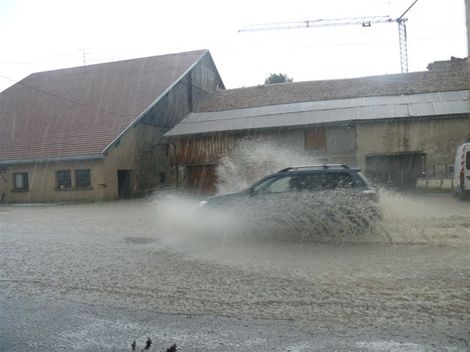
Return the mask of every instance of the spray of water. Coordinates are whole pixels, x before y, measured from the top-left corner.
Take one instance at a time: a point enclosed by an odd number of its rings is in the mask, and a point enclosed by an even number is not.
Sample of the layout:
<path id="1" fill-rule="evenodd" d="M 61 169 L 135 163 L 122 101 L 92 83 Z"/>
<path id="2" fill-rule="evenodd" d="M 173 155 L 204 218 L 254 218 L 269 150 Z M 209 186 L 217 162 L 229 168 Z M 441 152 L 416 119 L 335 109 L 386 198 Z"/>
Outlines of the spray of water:
<path id="1" fill-rule="evenodd" d="M 245 189 L 262 177 L 290 166 L 319 164 L 318 160 L 313 156 L 301 151 L 294 151 L 282 143 L 277 143 L 273 141 L 265 141 L 259 138 L 251 138 L 240 142 L 223 157 L 219 161 L 216 171 L 217 175 L 217 193 L 222 194 L 224 193 L 235 192 Z"/>
<path id="2" fill-rule="evenodd" d="M 227 245 L 231 241 L 266 241 L 266 239 L 291 240 L 302 243 L 309 241 L 342 241 L 377 242 L 393 244 L 456 243 L 470 237 L 470 209 L 467 204 L 455 206 L 455 200 L 449 197 L 445 197 L 437 202 L 427 197 L 404 195 L 381 189 L 379 193 L 382 219 L 378 219 L 376 209 L 345 191 L 307 192 L 297 192 L 270 199 L 262 198 L 254 199 L 250 202 L 233 202 L 230 207 L 215 209 L 204 209 L 197 206 L 199 200 L 181 196 L 170 195 L 156 200 L 159 231 L 166 234 L 168 240 L 188 244 L 221 242 Z M 302 152 L 295 152 L 280 144 L 253 139 L 239 144 L 220 160 L 217 170 L 218 182 L 217 187 L 218 193 L 235 192 L 246 188 L 261 177 L 288 166 L 316 164 L 315 158 Z M 448 207 L 442 207 L 443 201 L 447 203 Z"/>
<path id="3" fill-rule="evenodd" d="M 230 241 L 248 241 L 272 239 L 301 241 L 318 240 L 338 241 L 351 236 L 370 232 L 371 226 L 377 219 L 377 210 L 371 208 L 367 199 L 359 199 L 357 192 L 349 192 L 344 190 L 318 192 L 286 192 L 265 197 L 261 196 L 231 202 L 225 206 L 209 209 L 199 208 L 196 201 L 184 197 L 168 196 L 157 203 L 160 228 L 167 233 L 172 233 L 171 238 L 190 240 L 191 238 Z M 227 193 L 243 190 L 260 178 L 286 167 L 296 165 L 309 165 L 317 163 L 313 157 L 302 151 L 298 152 L 290 150 L 284 145 L 273 142 L 264 142 L 256 138 L 239 144 L 220 160 L 217 170 L 218 182 L 217 187 L 218 193 Z"/>

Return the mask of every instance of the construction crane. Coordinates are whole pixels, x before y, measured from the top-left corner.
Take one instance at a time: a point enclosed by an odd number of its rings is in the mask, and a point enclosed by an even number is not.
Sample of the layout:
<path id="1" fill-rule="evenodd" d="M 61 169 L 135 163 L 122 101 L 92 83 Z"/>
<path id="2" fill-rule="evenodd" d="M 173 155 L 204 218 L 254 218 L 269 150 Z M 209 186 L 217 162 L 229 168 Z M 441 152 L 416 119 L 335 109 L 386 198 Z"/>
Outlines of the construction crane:
<path id="1" fill-rule="evenodd" d="M 400 17 L 394 19 L 389 16 L 356 17 L 352 18 L 330 19 L 323 19 L 292 22 L 287 22 L 263 24 L 251 25 L 239 30 L 239 32 L 266 31 L 273 30 L 295 29 L 304 28 L 311 28 L 331 26 L 361 25 L 363 27 L 371 27 L 372 24 L 388 23 L 392 23 L 396 22 L 398 25 L 400 56 L 400 60 L 401 72 L 404 73 L 408 72 L 408 61 L 407 38 L 406 23 L 408 19 L 403 16 L 415 5 L 418 0 L 415 0 Z"/>

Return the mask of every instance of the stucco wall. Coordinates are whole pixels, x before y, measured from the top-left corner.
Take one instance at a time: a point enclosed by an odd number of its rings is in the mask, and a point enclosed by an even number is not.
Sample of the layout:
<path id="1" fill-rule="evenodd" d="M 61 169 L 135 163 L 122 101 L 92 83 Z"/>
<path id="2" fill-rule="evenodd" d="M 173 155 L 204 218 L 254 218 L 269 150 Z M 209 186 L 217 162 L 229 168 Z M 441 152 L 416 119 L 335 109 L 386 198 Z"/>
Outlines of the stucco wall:
<path id="1" fill-rule="evenodd" d="M 5 203 L 23 203 L 71 201 L 89 201 L 105 198 L 105 189 L 103 186 L 105 179 L 103 173 L 103 160 L 96 160 L 94 161 L 58 162 L 15 165 L 9 166 L 4 171 L 0 171 L 0 199 Z M 79 169 L 90 169 L 91 181 L 91 187 L 88 189 L 77 189 L 74 184 L 74 171 Z M 72 189 L 62 190 L 57 189 L 56 170 L 70 170 L 72 177 Z M 14 191 L 14 174 L 27 172 L 29 180 L 29 190 L 25 191 Z"/>
<path id="2" fill-rule="evenodd" d="M 84 161 L 50 162 L 39 162 L 32 164 L 9 165 L 0 172 L 0 200 L 4 203 L 26 203 L 49 202 L 94 201 L 118 199 L 118 185 L 117 170 L 122 169 L 135 171 L 136 131 L 132 128 L 120 138 L 118 143 L 113 145 L 106 154 L 104 159 Z M 74 184 L 74 171 L 80 169 L 90 169 L 91 187 L 86 189 L 77 189 Z M 72 177 L 72 188 L 64 190 L 57 189 L 56 170 L 70 170 Z M 14 191 L 14 173 L 22 173 L 27 171 L 29 180 L 29 191 Z M 131 186 L 135 191 L 135 172 L 132 172 Z"/>
<path id="3" fill-rule="evenodd" d="M 131 190 L 134 194 L 136 190 L 136 129 L 135 127 L 130 127 L 106 152 L 106 156 L 103 163 L 105 184 L 105 192 L 104 199 L 109 200 L 118 198 L 118 183 L 117 170 L 131 170 Z"/>
<path id="4" fill-rule="evenodd" d="M 365 157 L 371 155 L 388 154 L 410 152 L 422 152 L 426 154 L 426 169 L 431 171 L 434 165 L 443 165 L 447 164 L 452 165 L 455 156 L 455 152 L 458 145 L 462 144 L 464 140 L 470 136 L 470 124 L 467 117 L 456 117 L 452 118 L 430 119 L 420 119 L 403 121 L 363 123 L 356 126 L 357 132 L 357 155 L 359 167 L 365 168 Z"/>
<path id="5" fill-rule="evenodd" d="M 304 133 L 312 128 L 308 127 L 300 129 L 282 129 L 278 131 L 261 131 L 257 133 L 251 133 L 245 140 L 255 139 L 268 141 L 275 144 L 280 147 L 298 154 L 302 154 L 315 157 L 321 162 L 327 162 L 334 163 L 338 162 L 345 163 L 356 163 L 355 150 L 356 152 L 356 131 L 354 126 L 325 126 L 326 144 L 324 149 L 312 150 L 306 150 L 305 147 Z"/>

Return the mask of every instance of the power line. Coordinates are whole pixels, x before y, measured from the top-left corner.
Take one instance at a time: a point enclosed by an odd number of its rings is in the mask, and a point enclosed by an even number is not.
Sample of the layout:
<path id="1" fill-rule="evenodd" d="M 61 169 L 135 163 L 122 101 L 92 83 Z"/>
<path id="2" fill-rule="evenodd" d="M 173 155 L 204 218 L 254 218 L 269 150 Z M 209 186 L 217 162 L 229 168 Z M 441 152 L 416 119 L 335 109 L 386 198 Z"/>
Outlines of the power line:
<path id="1" fill-rule="evenodd" d="M 17 84 L 41 93 L 63 101 L 76 105 L 95 111 L 102 112 L 109 114 L 117 115 L 123 117 L 127 117 L 129 116 L 123 114 L 95 107 L 85 104 L 76 101 L 56 94 L 27 84 L 22 81 L 17 81 L 6 76 L 0 73 L 0 77 L 4 78 Z"/>
<path id="2" fill-rule="evenodd" d="M 8 77 L 0 73 L 0 77 L 20 85 L 29 89 L 31 89 L 47 95 L 60 100 L 73 104 L 95 111 L 116 115 L 123 117 L 130 117 L 124 114 L 95 107 L 90 105 L 84 104 L 57 94 L 38 88 L 27 84 L 22 81 L 18 81 Z M 189 87 L 197 89 L 211 95 L 215 93 L 206 90 L 201 87 L 187 83 L 182 80 L 181 79 L 178 83 Z"/>

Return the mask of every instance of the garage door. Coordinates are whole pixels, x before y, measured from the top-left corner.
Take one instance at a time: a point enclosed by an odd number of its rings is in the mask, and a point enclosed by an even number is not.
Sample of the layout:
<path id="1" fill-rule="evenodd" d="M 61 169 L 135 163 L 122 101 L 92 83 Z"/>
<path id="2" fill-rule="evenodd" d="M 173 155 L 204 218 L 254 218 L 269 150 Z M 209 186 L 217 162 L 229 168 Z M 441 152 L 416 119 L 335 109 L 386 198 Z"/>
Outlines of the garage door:
<path id="1" fill-rule="evenodd" d="M 376 155 L 366 157 L 366 173 L 369 178 L 379 185 L 386 185 L 403 190 L 415 188 L 416 184 L 416 180 L 425 170 L 425 154 L 418 152 L 416 153 L 409 153 L 386 155 Z"/>

